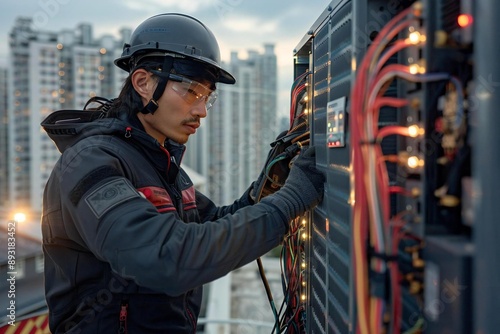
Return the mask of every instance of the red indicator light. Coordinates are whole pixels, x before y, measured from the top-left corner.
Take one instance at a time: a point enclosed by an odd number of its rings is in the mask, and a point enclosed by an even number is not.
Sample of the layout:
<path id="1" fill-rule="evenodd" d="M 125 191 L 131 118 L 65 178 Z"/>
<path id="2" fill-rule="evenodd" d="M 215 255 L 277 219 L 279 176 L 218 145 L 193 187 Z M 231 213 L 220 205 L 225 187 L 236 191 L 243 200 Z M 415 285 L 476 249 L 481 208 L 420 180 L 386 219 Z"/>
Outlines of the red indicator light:
<path id="1" fill-rule="evenodd" d="M 472 24 L 473 23 L 473 19 L 472 15 L 468 14 L 460 14 L 458 17 L 457 21 L 459 26 L 462 28 L 464 28 Z"/>

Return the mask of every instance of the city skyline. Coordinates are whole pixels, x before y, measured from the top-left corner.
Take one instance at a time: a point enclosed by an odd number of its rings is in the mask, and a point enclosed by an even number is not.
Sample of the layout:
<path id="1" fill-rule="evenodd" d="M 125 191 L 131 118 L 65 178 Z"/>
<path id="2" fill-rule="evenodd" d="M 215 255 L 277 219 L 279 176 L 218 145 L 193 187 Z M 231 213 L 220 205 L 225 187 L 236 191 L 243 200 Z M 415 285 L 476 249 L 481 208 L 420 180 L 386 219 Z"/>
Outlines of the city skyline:
<path id="1" fill-rule="evenodd" d="M 273 2 L 265 1 L 231 0 L 202 0 L 186 2 L 167 0 L 151 0 L 141 1 L 140 6 L 135 0 L 100 2 L 92 0 L 81 2 L 70 0 L 28 0 L 22 2 L 6 1 L 0 13 L 0 67 L 7 66 L 8 42 L 8 35 L 17 17 L 22 16 L 32 18 L 36 22 L 35 27 L 39 31 L 67 29 L 76 29 L 79 23 L 87 23 L 93 25 L 96 37 L 108 34 L 118 37 L 120 29 L 125 28 L 134 29 L 144 18 L 163 12 L 177 12 L 193 15 L 205 23 L 215 33 L 221 48 L 222 61 L 229 61 L 233 51 L 238 52 L 242 58 L 246 57 L 248 50 L 264 51 L 263 45 L 269 43 L 275 44 L 275 49 L 278 65 L 278 114 L 287 115 L 289 111 L 290 88 L 293 80 L 293 50 L 317 17 L 331 2 L 326 0 L 310 2 L 278 0 Z"/>

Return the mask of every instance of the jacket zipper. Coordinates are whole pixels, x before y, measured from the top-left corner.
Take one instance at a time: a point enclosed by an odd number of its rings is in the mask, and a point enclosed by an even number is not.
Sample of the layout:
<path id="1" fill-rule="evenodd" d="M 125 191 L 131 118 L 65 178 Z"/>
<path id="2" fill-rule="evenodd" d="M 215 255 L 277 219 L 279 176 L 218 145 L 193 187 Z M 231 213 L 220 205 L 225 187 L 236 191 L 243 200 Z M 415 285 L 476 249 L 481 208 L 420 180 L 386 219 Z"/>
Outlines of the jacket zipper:
<path id="1" fill-rule="evenodd" d="M 166 175 L 166 182 L 169 186 L 165 188 L 166 190 L 170 189 L 174 196 L 176 209 L 180 217 L 182 218 L 184 209 L 183 206 L 182 195 L 179 190 L 177 182 L 176 183 L 178 173 L 180 168 L 174 156 L 171 156 L 168 150 L 162 146 L 159 148 L 165 153 L 168 158 L 168 163 Z M 128 139 L 131 138 L 132 127 L 126 126 L 124 137 Z M 171 178 L 169 174 L 174 166 L 176 176 L 172 183 L 169 181 Z"/>
<path id="2" fill-rule="evenodd" d="M 119 333 L 122 334 L 127 334 L 128 332 L 127 324 L 128 308 L 128 303 L 124 301 L 124 302 L 121 303 L 121 306 L 119 318 Z"/>
<path id="3" fill-rule="evenodd" d="M 188 305 L 188 298 L 192 295 L 192 291 L 190 291 L 186 293 L 184 297 L 184 301 L 185 309 L 189 319 L 190 319 L 192 325 L 193 331 L 192 333 L 196 333 L 196 325 L 197 323 L 193 314 L 191 310 Z"/>
<path id="4" fill-rule="evenodd" d="M 182 196 L 179 190 L 177 182 L 177 176 L 173 183 L 172 183 L 170 188 L 171 188 L 177 203 L 176 207 L 178 211 L 179 216 L 183 218 L 182 212 L 183 214 L 183 205 Z M 170 167 L 175 167 L 173 168 L 179 169 L 175 157 L 171 156 L 170 159 Z"/>

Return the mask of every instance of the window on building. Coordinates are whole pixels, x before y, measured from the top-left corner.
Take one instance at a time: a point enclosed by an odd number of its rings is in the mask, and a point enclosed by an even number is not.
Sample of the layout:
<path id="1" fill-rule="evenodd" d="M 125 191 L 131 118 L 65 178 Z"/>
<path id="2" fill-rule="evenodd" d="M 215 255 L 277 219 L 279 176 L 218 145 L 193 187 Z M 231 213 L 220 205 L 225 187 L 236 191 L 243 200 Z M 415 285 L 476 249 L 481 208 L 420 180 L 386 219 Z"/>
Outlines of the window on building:
<path id="1" fill-rule="evenodd" d="M 44 259 L 43 254 L 40 254 L 36 256 L 35 261 L 35 269 L 36 273 L 42 273 L 44 270 Z"/>
<path id="2" fill-rule="evenodd" d="M 25 276 L 25 271 L 26 263 L 24 259 L 17 259 L 15 264 L 15 268 L 14 272 L 16 272 L 16 279 L 23 279 Z"/>

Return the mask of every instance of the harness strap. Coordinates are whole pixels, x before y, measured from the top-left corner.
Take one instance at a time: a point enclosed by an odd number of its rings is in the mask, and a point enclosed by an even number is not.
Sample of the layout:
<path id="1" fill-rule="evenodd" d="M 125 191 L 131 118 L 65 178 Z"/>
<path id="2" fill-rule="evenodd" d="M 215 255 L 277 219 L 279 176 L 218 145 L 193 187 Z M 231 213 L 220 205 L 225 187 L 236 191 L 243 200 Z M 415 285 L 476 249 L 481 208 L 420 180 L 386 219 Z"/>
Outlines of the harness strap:
<path id="1" fill-rule="evenodd" d="M 171 70 L 173 65 L 174 58 L 172 57 L 166 56 L 163 64 L 162 71 L 164 73 L 166 73 L 166 75 L 159 78 L 158 84 L 153 94 L 153 96 L 146 106 L 141 110 L 141 113 L 146 114 L 150 113 L 154 114 L 158 107 L 158 101 L 162 95 L 164 91 L 168 81 L 168 74 Z"/>

